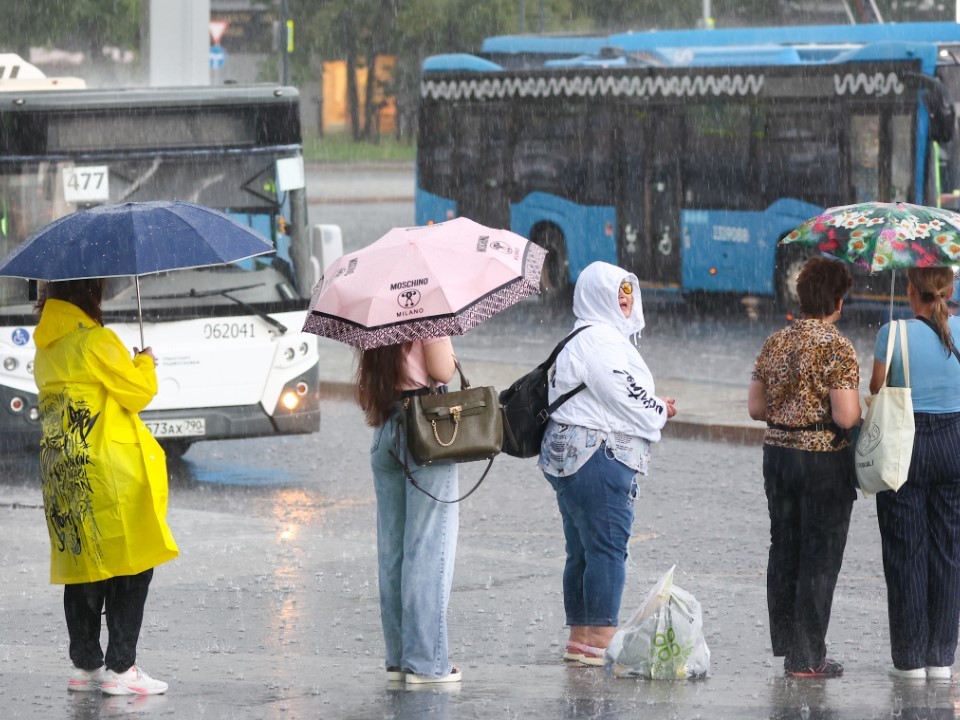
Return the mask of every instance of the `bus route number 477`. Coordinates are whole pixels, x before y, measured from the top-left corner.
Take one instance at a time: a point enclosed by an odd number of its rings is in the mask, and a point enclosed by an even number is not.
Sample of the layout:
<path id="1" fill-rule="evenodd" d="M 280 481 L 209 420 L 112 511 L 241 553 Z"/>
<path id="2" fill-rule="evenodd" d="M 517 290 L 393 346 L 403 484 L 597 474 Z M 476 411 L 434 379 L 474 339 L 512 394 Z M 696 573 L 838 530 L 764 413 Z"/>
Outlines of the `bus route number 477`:
<path id="1" fill-rule="evenodd" d="M 103 202 L 109 200 L 109 173 L 107 165 L 101 166 L 77 166 L 62 169 L 64 198 L 66 202 Z"/>

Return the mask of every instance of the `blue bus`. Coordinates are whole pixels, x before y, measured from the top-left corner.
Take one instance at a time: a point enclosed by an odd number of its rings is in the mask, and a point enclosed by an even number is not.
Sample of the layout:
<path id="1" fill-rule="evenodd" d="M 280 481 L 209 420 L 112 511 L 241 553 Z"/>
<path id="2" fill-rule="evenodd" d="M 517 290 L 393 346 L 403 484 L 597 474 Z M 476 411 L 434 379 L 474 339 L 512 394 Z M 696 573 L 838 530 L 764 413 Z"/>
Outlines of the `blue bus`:
<path id="1" fill-rule="evenodd" d="M 464 215 L 488 225 L 507 227 L 549 249 L 542 282 L 547 295 L 568 288 L 588 262 L 603 260 L 629 268 L 649 287 L 687 299 L 722 294 L 768 296 L 787 309 L 795 305 L 795 277 L 810 251 L 777 245 L 791 229 L 826 207 L 870 200 L 898 200 L 931 205 L 960 202 L 960 142 L 955 141 L 954 97 L 960 97 L 960 25 L 948 23 L 909 24 L 645 32 L 596 37 L 499 37 L 486 39 L 479 54 L 434 55 L 423 63 L 419 112 L 416 220 L 421 225 Z M 853 298 L 889 299 L 890 283 L 862 273 L 856 277 Z"/>

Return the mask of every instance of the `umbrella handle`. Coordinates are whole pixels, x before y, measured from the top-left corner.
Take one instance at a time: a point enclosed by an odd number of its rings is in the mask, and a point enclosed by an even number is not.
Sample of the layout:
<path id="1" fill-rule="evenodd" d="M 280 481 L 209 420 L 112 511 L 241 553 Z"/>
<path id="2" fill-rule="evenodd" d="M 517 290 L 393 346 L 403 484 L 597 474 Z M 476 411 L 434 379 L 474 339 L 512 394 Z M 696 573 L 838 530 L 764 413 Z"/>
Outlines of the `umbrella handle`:
<path id="1" fill-rule="evenodd" d="M 140 349 L 141 351 L 145 348 L 143 328 L 142 311 L 139 276 L 138 274 L 135 279 L 137 302 L 138 315 L 140 335 Z"/>

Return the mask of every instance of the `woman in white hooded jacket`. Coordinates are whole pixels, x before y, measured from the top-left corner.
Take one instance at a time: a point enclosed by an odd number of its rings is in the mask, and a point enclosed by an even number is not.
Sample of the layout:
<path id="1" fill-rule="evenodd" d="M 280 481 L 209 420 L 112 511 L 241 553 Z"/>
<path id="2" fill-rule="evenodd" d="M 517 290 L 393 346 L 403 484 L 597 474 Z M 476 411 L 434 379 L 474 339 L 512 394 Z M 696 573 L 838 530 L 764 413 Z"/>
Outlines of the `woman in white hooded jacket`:
<path id="1" fill-rule="evenodd" d="M 570 340 L 557 358 L 550 388 L 550 402 L 583 384 L 586 388 L 569 399 L 554 412 L 546 429 L 538 465 L 556 492 L 566 543 L 566 562 L 563 578 L 564 608 L 570 632 L 563 658 L 601 667 L 605 651 L 617 627 L 637 487 L 636 474 L 647 474 L 651 443 L 660 441 L 661 427 L 677 413 L 673 398 L 657 398 L 650 370 L 629 338 L 644 329 L 637 276 L 607 262 L 594 262 L 582 271 L 575 286 L 573 306 L 575 328 L 587 327 Z"/>

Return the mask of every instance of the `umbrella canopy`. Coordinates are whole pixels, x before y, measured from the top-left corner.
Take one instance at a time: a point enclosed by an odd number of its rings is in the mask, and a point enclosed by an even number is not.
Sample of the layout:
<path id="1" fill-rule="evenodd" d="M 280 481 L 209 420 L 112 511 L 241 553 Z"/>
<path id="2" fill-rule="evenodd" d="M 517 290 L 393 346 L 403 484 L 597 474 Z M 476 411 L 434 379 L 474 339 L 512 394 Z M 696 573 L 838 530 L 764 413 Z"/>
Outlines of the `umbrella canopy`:
<path id="1" fill-rule="evenodd" d="M 70 214 L 52 222 L 31 236 L 0 262 L 0 275 L 52 281 L 119 276 L 136 276 L 164 271 L 229 263 L 275 251 L 272 243 L 251 229 L 210 208 L 178 201 L 156 201 L 99 206 Z"/>
<path id="2" fill-rule="evenodd" d="M 511 231 L 492 229 L 462 217 L 447 222 L 419 227 L 395 228 L 364 249 L 339 257 L 328 269 L 315 288 L 304 330 L 364 349 L 407 342 L 414 339 L 463 334 L 523 298 L 540 292 L 540 278 L 546 250 Z"/>
<path id="3" fill-rule="evenodd" d="M 960 213 L 947 210 L 898 202 L 891 203 L 867 202 L 827 209 L 821 214 L 806 221 L 782 240 L 782 244 L 795 244 L 815 248 L 821 252 L 837 257 L 872 272 L 901 268 L 947 266 L 960 263 Z"/>

